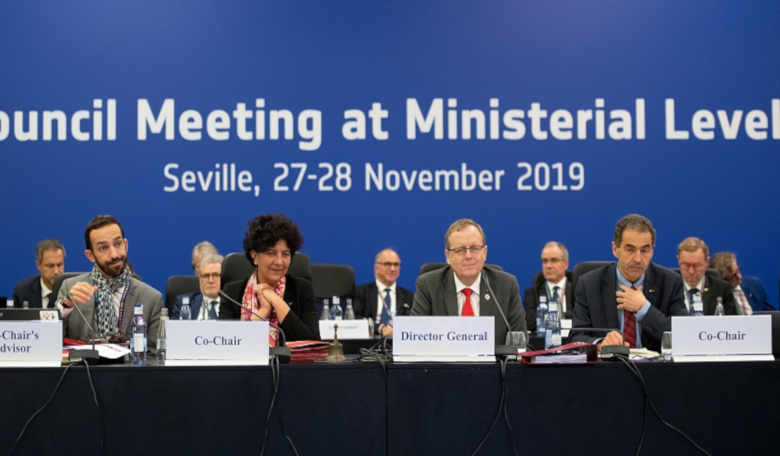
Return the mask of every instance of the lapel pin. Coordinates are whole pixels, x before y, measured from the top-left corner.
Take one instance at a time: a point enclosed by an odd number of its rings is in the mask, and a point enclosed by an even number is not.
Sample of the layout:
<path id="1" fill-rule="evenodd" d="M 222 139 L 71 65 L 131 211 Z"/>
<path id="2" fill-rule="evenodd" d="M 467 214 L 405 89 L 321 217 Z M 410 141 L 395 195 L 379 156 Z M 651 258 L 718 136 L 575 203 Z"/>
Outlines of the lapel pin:
<path id="1" fill-rule="evenodd" d="M 704 290 L 704 292 L 708 292 L 708 287 L 705 287 Z"/>
<path id="2" fill-rule="evenodd" d="M 485 300 L 488 301 L 490 300 L 490 295 L 488 294 L 485 295 Z"/>
<path id="3" fill-rule="evenodd" d="M 654 293 L 656 291 L 653 289 L 648 289 L 649 294 L 650 293 Z"/>

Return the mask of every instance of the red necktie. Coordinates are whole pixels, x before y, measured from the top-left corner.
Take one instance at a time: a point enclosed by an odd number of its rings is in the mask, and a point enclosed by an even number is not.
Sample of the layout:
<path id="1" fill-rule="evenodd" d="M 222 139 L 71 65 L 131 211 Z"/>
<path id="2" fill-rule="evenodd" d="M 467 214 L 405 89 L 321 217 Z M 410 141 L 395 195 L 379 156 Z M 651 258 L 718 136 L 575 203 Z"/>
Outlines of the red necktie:
<path id="1" fill-rule="evenodd" d="M 627 310 L 624 310 L 624 340 L 628 343 L 630 348 L 636 348 L 636 321 L 635 314 Z M 636 288 L 632 286 L 632 290 L 635 290 Z"/>
<path id="2" fill-rule="evenodd" d="M 472 291 L 470 288 L 464 288 L 462 291 L 465 297 L 465 299 L 462 310 L 462 316 L 474 316 L 473 307 L 472 309 L 470 298 Z"/>

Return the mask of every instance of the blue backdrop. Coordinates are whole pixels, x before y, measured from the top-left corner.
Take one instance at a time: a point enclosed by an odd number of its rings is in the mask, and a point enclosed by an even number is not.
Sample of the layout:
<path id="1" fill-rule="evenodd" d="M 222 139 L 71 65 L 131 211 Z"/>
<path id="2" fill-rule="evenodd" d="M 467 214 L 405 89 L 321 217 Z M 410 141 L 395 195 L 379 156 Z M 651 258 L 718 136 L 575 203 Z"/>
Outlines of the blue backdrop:
<path id="1" fill-rule="evenodd" d="M 517 275 L 522 288 L 540 268 L 539 253 L 545 241 L 558 240 L 569 246 L 572 262 L 611 258 L 610 242 L 615 221 L 625 213 L 638 212 L 652 219 L 659 233 L 654 261 L 675 267 L 676 245 L 688 235 L 703 237 L 713 251 L 736 250 L 746 274 L 760 276 L 776 304 L 779 242 L 778 229 L 780 114 L 780 4 L 775 1 L 504 1 L 482 2 L 444 0 L 386 2 L 370 1 L 140 1 L 8 2 L 0 19 L 0 165 L 3 169 L 0 294 L 10 295 L 15 282 L 35 272 L 33 249 L 39 240 L 55 236 L 67 245 L 67 271 L 88 270 L 82 230 L 94 215 L 110 212 L 124 224 L 132 263 L 148 283 L 162 291 L 168 275 L 191 273 L 189 254 L 194 243 L 210 239 L 223 253 L 240 250 L 248 218 L 267 212 L 284 212 L 300 225 L 306 239 L 303 249 L 315 262 L 352 264 L 358 283 L 373 280 L 372 258 L 383 246 L 395 246 L 403 260 L 400 284 L 413 289 L 417 268 L 426 261 L 443 261 L 443 234 L 452 221 L 465 216 L 479 221 L 486 230 L 490 261 Z M 217 192 L 215 173 L 225 165 L 252 183 Z M 479 186 L 463 166 L 474 172 L 486 171 Z M 276 117 L 291 119 L 287 133 Z"/>

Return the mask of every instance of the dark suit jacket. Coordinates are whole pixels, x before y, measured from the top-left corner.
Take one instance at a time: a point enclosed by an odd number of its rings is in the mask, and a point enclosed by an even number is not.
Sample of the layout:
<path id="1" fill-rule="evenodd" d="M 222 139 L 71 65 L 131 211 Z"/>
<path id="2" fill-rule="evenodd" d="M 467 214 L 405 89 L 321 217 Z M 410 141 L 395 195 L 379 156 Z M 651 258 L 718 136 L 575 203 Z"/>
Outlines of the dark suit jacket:
<path id="1" fill-rule="evenodd" d="M 547 292 L 545 284 L 546 282 L 542 275 L 541 279 L 534 282 L 533 286 L 526 289 L 524 295 L 523 304 L 525 312 L 525 319 L 529 331 L 536 331 L 537 327 L 537 312 L 540 294 L 546 296 Z M 566 319 L 572 319 L 572 310 L 575 303 L 573 286 L 570 280 L 567 280 L 565 292 L 567 307 L 564 317 Z"/>
<path id="2" fill-rule="evenodd" d="M 651 262 L 645 273 L 643 292 L 651 307 L 641 322 L 642 332 L 641 341 L 645 348 L 660 352 L 660 343 L 663 333 L 671 330 L 671 317 L 689 315 L 685 305 L 681 275 Z M 575 303 L 573 315 L 573 327 L 581 327 L 620 328 L 616 301 L 617 279 L 616 273 L 617 263 L 613 263 L 583 275 L 579 280 L 575 293 Z M 594 342 L 605 335 L 603 332 L 596 332 L 600 337 L 593 337 L 591 332 L 573 331 L 571 341 Z"/>
<path id="3" fill-rule="evenodd" d="M 291 311 L 280 325 L 285 335 L 287 341 L 310 340 L 320 340 L 319 329 L 319 316 L 316 309 L 313 288 L 311 282 L 307 280 L 287 275 L 284 301 L 290 305 Z M 232 282 L 225 285 L 222 290 L 227 295 L 240 303 L 242 302 L 244 291 L 248 282 L 248 278 L 241 281 Z M 220 304 L 219 319 L 240 319 L 241 308 L 233 303 L 223 299 Z"/>
<path id="4" fill-rule="evenodd" d="M 750 304 L 753 311 L 767 311 L 778 310 L 769 302 L 767 293 L 763 285 L 758 277 L 746 276 L 742 278 L 741 286 Z"/>
<path id="5" fill-rule="evenodd" d="M 519 294 L 519 287 L 515 276 L 487 266 L 482 269 L 483 276 L 487 276 L 490 282 L 491 287 L 495 293 L 495 299 L 485 300 L 484 296 L 488 293 L 488 287 L 481 281 L 480 286 L 480 316 L 494 316 L 495 326 L 495 345 L 503 345 L 506 339 L 506 335 L 509 330 L 496 305 L 500 306 L 507 318 L 512 331 L 527 331 L 523 310 Z M 458 316 L 458 299 L 455 287 L 454 273 L 449 265 L 440 269 L 434 270 L 419 276 L 416 282 L 416 291 L 412 308 L 411 315 L 416 316 Z"/>
<path id="6" fill-rule="evenodd" d="M 705 275 L 704 289 L 702 293 L 702 299 L 704 307 L 704 315 L 715 315 L 717 307 L 717 298 L 722 297 L 725 315 L 737 315 L 735 305 L 734 295 L 728 282 L 722 279 L 713 276 Z"/>
<path id="7" fill-rule="evenodd" d="M 368 318 L 375 320 L 377 315 L 378 289 L 375 281 L 370 283 L 358 286 L 355 290 L 354 301 L 354 309 L 356 318 Z M 409 315 L 414 301 L 414 293 L 396 284 L 396 315 Z"/>
<path id="8" fill-rule="evenodd" d="M 40 282 L 41 276 L 36 274 L 21 281 L 14 286 L 13 298 L 14 306 L 18 308 L 22 307 L 24 301 L 28 302 L 30 308 L 42 308 L 42 290 Z M 53 307 L 56 297 L 50 296 L 49 303 L 49 307 Z"/>
<path id="9" fill-rule="evenodd" d="M 177 321 L 180 317 L 180 313 L 184 297 L 190 297 L 190 309 L 191 313 L 190 318 L 192 320 L 197 320 L 203 300 L 203 295 L 199 292 L 196 292 L 178 295 L 170 318 Z M 220 305 L 221 310 L 222 305 Z"/>

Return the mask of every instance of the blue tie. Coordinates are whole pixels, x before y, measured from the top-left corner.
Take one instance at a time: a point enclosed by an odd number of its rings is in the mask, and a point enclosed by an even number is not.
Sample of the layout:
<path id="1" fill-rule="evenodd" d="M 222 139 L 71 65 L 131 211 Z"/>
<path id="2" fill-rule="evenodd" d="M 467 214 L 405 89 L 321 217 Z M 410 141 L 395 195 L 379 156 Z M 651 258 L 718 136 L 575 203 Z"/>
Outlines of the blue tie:
<path id="1" fill-rule="evenodd" d="M 390 295 L 391 289 L 386 287 L 385 291 L 385 295 L 383 299 L 384 300 L 384 304 L 379 323 L 381 325 L 388 325 L 390 321 L 391 317 L 390 313 L 391 303 L 391 299 Z"/>
<path id="2" fill-rule="evenodd" d="M 554 290 L 553 293 L 552 300 L 559 303 L 559 295 L 558 291 L 560 287 L 559 286 L 555 286 L 553 290 Z"/>
<path id="3" fill-rule="evenodd" d="M 218 301 L 214 300 L 209 303 L 209 307 L 208 318 L 210 320 L 215 320 L 218 318 L 216 312 L 216 306 L 217 302 Z"/>

